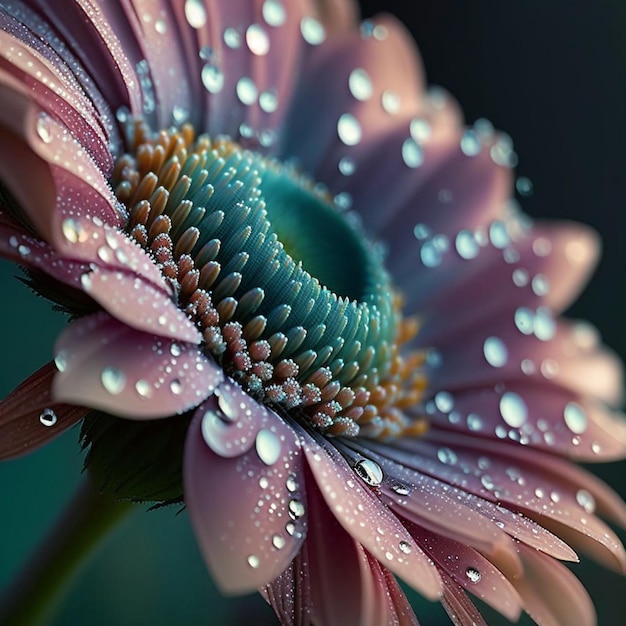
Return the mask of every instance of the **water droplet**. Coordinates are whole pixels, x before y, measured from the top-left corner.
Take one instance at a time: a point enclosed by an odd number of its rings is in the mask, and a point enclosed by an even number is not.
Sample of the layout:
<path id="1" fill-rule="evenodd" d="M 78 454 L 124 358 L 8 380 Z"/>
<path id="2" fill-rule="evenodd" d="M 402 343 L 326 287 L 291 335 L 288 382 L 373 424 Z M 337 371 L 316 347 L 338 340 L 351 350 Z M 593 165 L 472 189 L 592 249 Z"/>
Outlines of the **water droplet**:
<path id="1" fill-rule="evenodd" d="M 475 584 L 481 581 L 482 575 L 479 570 L 473 567 L 467 567 L 465 574 L 469 581 Z"/>
<path id="2" fill-rule="evenodd" d="M 320 45 L 325 39 L 325 30 L 322 24 L 314 18 L 308 16 L 301 19 L 300 27 L 302 35 L 306 42 L 312 45 Z"/>
<path id="3" fill-rule="evenodd" d="M 493 336 L 486 339 L 483 346 L 483 354 L 488 363 L 493 367 L 503 367 L 506 363 L 508 356 L 508 351 L 502 340 Z"/>
<path id="4" fill-rule="evenodd" d="M 53 138 L 50 126 L 51 126 L 51 121 L 48 115 L 42 112 L 38 116 L 36 124 L 36 130 L 39 137 L 44 143 L 50 143 Z"/>
<path id="5" fill-rule="evenodd" d="M 291 474 L 287 477 L 286 482 L 286 486 L 287 490 L 291 493 L 293 493 L 298 489 L 298 485 L 296 476 L 293 474 Z"/>
<path id="6" fill-rule="evenodd" d="M 344 144 L 350 146 L 357 145 L 360 141 L 362 136 L 362 132 L 360 124 L 352 114 L 345 113 L 340 116 L 337 125 L 337 129 L 339 137 Z"/>
<path id="7" fill-rule="evenodd" d="M 534 330 L 534 313 L 526 307 L 519 307 L 515 312 L 514 317 L 515 325 L 522 334 L 527 335 L 533 334 Z"/>
<path id="8" fill-rule="evenodd" d="M 410 544 L 403 540 L 399 542 L 398 546 L 399 550 L 405 554 L 409 554 L 412 552 L 412 548 Z"/>
<path id="9" fill-rule="evenodd" d="M 373 92 L 373 86 L 369 75 L 363 68 L 356 68 L 351 73 L 349 77 L 349 88 L 351 93 L 357 100 L 364 101 L 368 100 L 371 96 Z"/>
<path id="10" fill-rule="evenodd" d="M 397 494 L 401 496 L 406 496 L 410 494 L 410 489 L 406 486 L 402 484 L 397 483 L 392 486 L 392 490 Z"/>
<path id="11" fill-rule="evenodd" d="M 518 287 L 523 287 L 527 285 L 529 280 L 528 273 L 525 269 L 518 268 L 513 271 L 512 277 L 514 284 Z"/>
<path id="12" fill-rule="evenodd" d="M 163 19 L 157 19 L 155 22 L 155 30 L 160 34 L 165 34 L 167 30 L 167 24 L 165 20 Z"/>
<path id="13" fill-rule="evenodd" d="M 126 377 L 122 371 L 113 367 L 106 367 L 101 374 L 101 382 L 104 388 L 111 394 L 116 395 L 122 392 L 126 384 Z"/>
<path id="14" fill-rule="evenodd" d="M 495 485 L 494 481 L 493 480 L 489 475 L 486 474 L 481 477 L 481 483 L 484 488 L 488 490 L 490 490 L 494 489 Z"/>
<path id="15" fill-rule="evenodd" d="M 533 191 L 533 183 L 529 178 L 524 176 L 519 176 L 516 181 L 516 189 L 520 196 L 524 197 L 528 197 L 532 195 Z"/>
<path id="16" fill-rule="evenodd" d="M 513 392 L 506 392 L 501 397 L 499 405 L 501 415 L 505 422 L 512 428 L 519 428 L 526 422 L 528 414 L 527 406 L 521 396 Z"/>
<path id="17" fill-rule="evenodd" d="M 398 113 L 400 109 L 401 101 L 399 96 L 397 93 L 390 91 L 385 91 L 382 95 L 381 99 L 383 108 L 387 113 L 394 115 Z"/>
<path id="18" fill-rule="evenodd" d="M 67 355 L 65 351 L 60 351 L 55 357 L 54 361 L 58 371 L 62 373 L 66 370 L 67 366 Z"/>
<path id="19" fill-rule="evenodd" d="M 545 296 L 549 293 L 550 287 L 549 281 L 546 276 L 542 274 L 538 274 L 533 277 L 531 283 L 531 287 L 534 293 L 539 297 Z"/>
<path id="20" fill-rule="evenodd" d="M 275 548 L 279 550 L 283 548 L 286 544 L 286 541 L 284 537 L 278 534 L 275 534 L 272 538 L 272 543 Z"/>
<path id="21" fill-rule="evenodd" d="M 292 522 L 287 522 L 285 526 L 285 529 L 287 533 L 291 536 L 295 535 L 295 530 L 296 528 L 294 523 Z"/>
<path id="22" fill-rule="evenodd" d="M 254 569 L 257 569 L 260 565 L 260 560 L 258 556 L 252 554 L 248 556 L 247 561 L 250 566 Z"/>
<path id="23" fill-rule="evenodd" d="M 576 500 L 578 504 L 582 507 L 584 511 L 590 514 L 594 512 L 596 507 L 595 497 L 587 490 L 581 489 L 576 493 Z"/>
<path id="24" fill-rule="evenodd" d="M 357 167 L 355 160 L 349 157 L 344 157 L 340 159 L 338 164 L 338 168 L 341 173 L 346 176 L 350 176 L 355 173 Z"/>
<path id="25" fill-rule="evenodd" d="M 430 229 L 424 224 L 419 223 L 414 226 L 413 233 L 417 240 L 421 240 L 427 238 L 430 234 Z"/>
<path id="26" fill-rule="evenodd" d="M 406 165 L 411 168 L 418 168 L 424 161 L 424 153 L 422 149 L 412 137 L 408 137 L 403 143 L 402 148 L 402 157 Z"/>
<path id="27" fill-rule="evenodd" d="M 467 417 L 467 426 L 469 430 L 474 432 L 479 431 L 482 427 L 482 418 L 478 415 L 474 413 L 470 413 Z"/>
<path id="28" fill-rule="evenodd" d="M 295 499 L 291 499 L 289 503 L 288 508 L 289 516 L 294 520 L 299 519 L 304 516 L 305 512 L 305 508 L 303 504 L 299 501 Z"/>
<path id="29" fill-rule="evenodd" d="M 419 143 L 428 140 L 431 135 L 432 131 L 430 124 L 426 120 L 419 118 L 414 118 L 410 123 L 410 133 L 413 138 Z"/>
<path id="30" fill-rule="evenodd" d="M 234 49 L 238 49 L 241 44 L 241 34 L 236 28 L 230 27 L 225 29 L 223 36 L 224 41 L 229 48 Z"/>
<path id="31" fill-rule="evenodd" d="M 377 486 L 381 484 L 383 479 L 383 472 L 381 467 L 375 462 L 369 459 L 360 459 L 354 466 L 355 471 L 360 478 L 369 485 L 373 486 Z"/>
<path id="32" fill-rule="evenodd" d="M 198 29 L 205 25 L 207 17 L 205 9 L 202 0 L 186 0 L 184 9 L 186 18 L 188 22 L 193 28 Z"/>
<path id="33" fill-rule="evenodd" d="M 465 259 L 470 260 L 476 257 L 479 252 L 479 245 L 473 233 L 468 230 L 461 230 L 457 235 L 455 241 L 455 247 L 459 255 L 460 256 Z"/>
<path id="34" fill-rule="evenodd" d="M 489 238 L 493 246 L 498 249 L 504 249 L 509 245 L 510 239 L 505 222 L 497 220 L 492 223 L 489 228 Z"/>
<path id="35" fill-rule="evenodd" d="M 568 428 L 575 434 L 581 434 L 585 432 L 587 428 L 588 422 L 586 414 L 583 408 L 578 404 L 574 402 L 570 402 L 565 406 L 564 413 L 564 419 Z"/>
<path id="36" fill-rule="evenodd" d="M 141 397 L 146 398 L 151 398 L 153 391 L 153 389 L 149 382 L 143 379 L 139 379 L 135 384 L 135 388 L 137 392 Z"/>
<path id="37" fill-rule="evenodd" d="M 553 338 L 556 332 L 556 323 L 549 309 L 543 307 L 539 307 L 535 315 L 533 326 L 534 333 L 537 338 L 543 341 L 547 341 Z"/>
<path id="38" fill-rule="evenodd" d="M 278 107 L 278 97 L 276 92 L 272 90 L 268 90 L 261 93 L 259 97 L 259 105 L 262 110 L 267 113 L 271 113 L 276 111 Z"/>
<path id="39" fill-rule="evenodd" d="M 180 380 L 178 379 L 173 379 L 170 383 L 169 388 L 170 386 L 170 391 L 175 395 L 179 395 L 181 394 L 183 390 L 183 386 Z"/>
<path id="40" fill-rule="evenodd" d="M 206 63 L 202 69 L 201 74 L 202 83 L 207 90 L 211 93 L 216 94 L 220 92 L 224 85 L 224 75 L 220 68 L 211 63 Z"/>
<path id="41" fill-rule="evenodd" d="M 261 429 L 257 434 L 255 443 L 257 453 L 262 462 L 269 466 L 273 465 L 280 458 L 281 446 L 279 439 L 274 433 L 266 429 Z"/>
<path id="42" fill-rule="evenodd" d="M 440 265 L 443 259 L 441 251 L 434 240 L 424 242 L 420 250 L 420 258 L 424 266 L 430 268 L 434 268 Z"/>
<path id="43" fill-rule="evenodd" d="M 447 447 L 443 447 L 438 450 L 437 455 L 440 462 L 447 465 L 452 465 L 456 464 L 457 460 L 457 456 L 454 451 Z"/>
<path id="44" fill-rule="evenodd" d="M 256 102 L 258 94 L 257 88 L 254 82 L 249 77 L 241 77 L 237 83 L 236 88 L 236 92 L 239 99 L 242 103 L 249 106 Z"/>
<path id="45" fill-rule="evenodd" d="M 63 234 L 67 241 L 71 243 L 76 243 L 85 239 L 81 236 L 82 230 L 78 223 L 72 218 L 68 218 L 63 221 L 62 226 L 62 230 Z"/>
<path id="46" fill-rule="evenodd" d="M 276 27 L 283 25 L 286 19 L 286 12 L 281 0 L 265 0 L 262 10 L 262 14 L 264 19 L 268 25 Z"/>
<path id="47" fill-rule="evenodd" d="M 41 424 L 47 427 L 52 427 L 57 423 L 58 419 L 56 414 L 51 408 L 46 408 L 40 413 L 39 420 Z"/>
<path id="48" fill-rule="evenodd" d="M 448 413 L 453 410 L 454 406 L 454 400 L 451 394 L 445 391 L 441 391 L 436 394 L 434 399 L 437 409 L 443 413 Z"/>
<path id="49" fill-rule="evenodd" d="M 270 44 L 269 38 L 264 28 L 258 24 L 251 24 L 246 31 L 246 42 L 251 52 L 259 56 L 264 56 L 269 52 Z"/>
<path id="50" fill-rule="evenodd" d="M 478 155 L 481 150 L 481 143 L 479 135 L 475 130 L 469 129 L 463 133 L 460 144 L 462 152 L 467 156 L 472 157 Z"/>

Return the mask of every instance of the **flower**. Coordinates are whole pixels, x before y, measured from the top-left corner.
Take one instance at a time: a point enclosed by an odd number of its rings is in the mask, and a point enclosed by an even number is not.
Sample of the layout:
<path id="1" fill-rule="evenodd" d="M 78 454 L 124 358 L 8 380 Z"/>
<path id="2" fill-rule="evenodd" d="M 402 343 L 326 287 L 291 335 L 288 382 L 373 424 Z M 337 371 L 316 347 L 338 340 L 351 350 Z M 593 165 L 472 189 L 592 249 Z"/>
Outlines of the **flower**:
<path id="1" fill-rule="evenodd" d="M 620 459 L 626 450 L 626 427 L 605 407 L 620 402 L 620 367 L 588 327 L 555 317 L 572 301 L 594 264 L 596 237 L 582 226 L 532 224 L 509 199 L 511 143 L 484 123 L 465 129 L 453 101 L 443 91 L 425 92 L 414 49 L 401 27 L 389 17 L 356 28 L 353 8 L 348 3 L 206 3 L 190 0 L 178 3 L 72 3 L 62 16 L 43 3 L 4 3 L 2 10 L 2 136 L 1 185 L 0 251 L 27 268 L 31 285 L 73 315 L 57 344 L 55 362 L 45 366 L 0 404 L 4 456 L 28 451 L 82 419 L 88 466 L 105 491 L 140 500 L 175 501 L 184 496 L 201 549 L 220 588 L 234 594 L 259 588 L 284 623 L 416 623 L 395 574 L 429 598 L 440 599 L 456 624 L 482 620 L 465 594 L 468 590 L 513 620 L 524 609 L 539 623 L 593 623 L 593 611 L 585 592 L 559 560 L 576 560 L 575 547 L 623 571 L 626 557 L 618 539 L 594 512 L 625 524 L 626 508 L 607 487 L 566 460 Z"/>

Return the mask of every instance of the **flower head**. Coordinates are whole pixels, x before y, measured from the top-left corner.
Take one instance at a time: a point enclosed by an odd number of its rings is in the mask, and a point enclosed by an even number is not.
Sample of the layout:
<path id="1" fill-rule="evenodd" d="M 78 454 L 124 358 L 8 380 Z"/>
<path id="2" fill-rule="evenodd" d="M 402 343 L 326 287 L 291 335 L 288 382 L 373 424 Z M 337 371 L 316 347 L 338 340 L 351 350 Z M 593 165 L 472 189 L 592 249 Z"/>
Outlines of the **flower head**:
<path id="1" fill-rule="evenodd" d="M 62 14 L 47 3 L 34 0 L 0 4 L 0 142 L 0 253 L 26 267 L 31 286 L 69 312 L 72 320 L 57 342 L 54 358 L 0 404 L 3 456 L 20 455 L 81 420 L 88 465 L 103 491 L 134 500 L 186 503 L 205 560 L 222 591 L 235 594 L 259 589 L 284 623 L 417 623 L 395 576 L 444 606 L 456 624 L 483 623 L 466 592 L 477 596 L 513 620 L 525 609 L 539 624 L 593 624 L 593 608 L 580 584 L 559 561 L 575 561 L 578 549 L 619 570 L 626 570 L 626 555 L 617 537 L 595 513 L 626 524 L 626 507 L 606 486 L 568 461 L 620 459 L 626 453 L 626 426 L 610 409 L 621 397 L 620 366 L 588 326 L 557 317 L 580 290 L 596 258 L 597 240 L 588 229 L 572 224 L 533 224 L 510 200 L 511 141 L 484 123 L 466 129 L 455 103 L 442 91 L 426 91 L 416 52 L 401 25 L 387 16 L 359 26 L 349 2 L 106 2 L 68 1 Z"/>

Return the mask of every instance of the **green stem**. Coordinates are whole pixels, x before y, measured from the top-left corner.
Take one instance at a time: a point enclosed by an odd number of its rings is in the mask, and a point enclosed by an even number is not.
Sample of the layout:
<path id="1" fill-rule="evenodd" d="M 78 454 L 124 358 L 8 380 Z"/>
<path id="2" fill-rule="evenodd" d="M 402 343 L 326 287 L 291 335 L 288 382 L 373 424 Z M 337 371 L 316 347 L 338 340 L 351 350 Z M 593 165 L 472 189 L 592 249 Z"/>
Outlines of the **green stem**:
<path id="1" fill-rule="evenodd" d="M 57 522 L 42 542 L 22 571 L 6 591 L 0 602 L 0 624 L 7 626 L 35 626 L 49 622 L 69 590 L 72 582 L 98 546 L 108 534 L 134 507 L 132 503 L 120 502 L 97 493 L 89 476 L 87 475 Z"/>

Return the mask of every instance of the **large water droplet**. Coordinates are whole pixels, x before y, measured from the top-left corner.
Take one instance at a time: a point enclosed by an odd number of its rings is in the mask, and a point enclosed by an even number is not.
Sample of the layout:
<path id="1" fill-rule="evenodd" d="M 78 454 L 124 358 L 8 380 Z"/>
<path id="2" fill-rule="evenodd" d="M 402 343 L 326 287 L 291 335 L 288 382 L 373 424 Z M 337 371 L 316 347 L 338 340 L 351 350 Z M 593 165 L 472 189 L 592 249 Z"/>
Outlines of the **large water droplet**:
<path id="1" fill-rule="evenodd" d="M 57 423 L 58 419 L 56 414 L 51 408 L 46 408 L 40 413 L 39 420 L 41 424 L 47 427 L 52 427 Z"/>
<path id="2" fill-rule="evenodd" d="M 473 567 L 468 567 L 465 572 L 466 576 L 470 582 L 475 584 L 481 581 L 482 575 L 479 570 Z"/>
<path id="3" fill-rule="evenodd" d="M 104 388 L 111 394 L 116 395 L 122 392 L 126 384 L 126 377 L 122 371 L 117 368 L 111 367 L 106 367 L 101 374 L 101 382 Z"/>
<path id="4" fill-rule="evenodd" d="M 565 406 L 564 413 L 564 419 L 567 426 L 574 434 L 581 434 L 586 431 L 588 423 L 587 416 L 583 408 L 578 404 L 574 402 L 570 402 Z"/>
<path id="5" fill-rule="evenodd" d="M 263 463 L 269 466 L 273 465 L 280 458 L 281 446 L 279 439 L 274 433 L 266 429 L 261 429 L 257 434 L 255 443 L 257 454 Z"/>
<path id="6" fill-rule="evenodd" d="M 383 479 L 383 472 L 381 467 L 373 461 L 369 459 L 361 459 L 354 465 L 354 469 L 357 474 L 363 481 L 372 486 L 377 486 L 381 484 Z"/>
<path id="7" fill-rule="evenodd" d="M 500 399 L 500 412 L 505 422 L 512 428 L 520 428 L 526 421 L 528 413 L 527 405 L 521 397 L 517 393 L 511 392 L 505 392 Z"/>
<path id="8" fill-rule="evenodd" d="M 494 367 L 503 367 L 506 363 L 508 355 L 508 352 L 506 347 L 502 340 L 493 336 L 486 339 L 483 346 L 483 353 L 485 358 L 490 365 Z"/>

